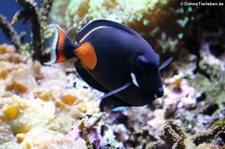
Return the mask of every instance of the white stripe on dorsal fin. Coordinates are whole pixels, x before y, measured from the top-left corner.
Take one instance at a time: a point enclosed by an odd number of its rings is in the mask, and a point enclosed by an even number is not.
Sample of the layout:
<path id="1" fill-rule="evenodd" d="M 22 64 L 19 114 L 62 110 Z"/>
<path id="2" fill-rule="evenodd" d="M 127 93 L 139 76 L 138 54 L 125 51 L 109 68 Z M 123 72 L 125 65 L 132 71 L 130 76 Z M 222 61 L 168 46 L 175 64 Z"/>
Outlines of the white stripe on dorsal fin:
<path id="1" fill-rule="evenodd" d="M 92 21 L 86 25 L 77 33 L 76 38 L 76 39 L 79 43 L 83 41 L 89 34 L 97 29 L 104 28 L 116 28 L 120 30 L 126 31 L 126 32 L 136 36 L 139 36 L 139 34 L 135 32 L 135 31 L 128 27 L 124 25 L 113 21 L 101 19 L 96 20 Z"/>
<path id="2" fill-rule="evenodd" d="M 94 28 L 85 34 L 78 42 L 79 43 L 80 43 L 90 34 L 96 30 L 103 28 L 111 28 L 107 26 L 99 26 L 95 28 Z"/>

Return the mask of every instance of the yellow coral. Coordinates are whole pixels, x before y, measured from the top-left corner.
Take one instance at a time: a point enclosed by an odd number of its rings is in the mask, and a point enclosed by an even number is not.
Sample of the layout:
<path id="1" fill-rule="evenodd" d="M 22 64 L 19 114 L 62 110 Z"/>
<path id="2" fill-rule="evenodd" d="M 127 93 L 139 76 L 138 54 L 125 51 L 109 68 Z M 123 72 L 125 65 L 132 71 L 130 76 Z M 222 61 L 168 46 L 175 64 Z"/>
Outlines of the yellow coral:
<path id="1" fill-rule="evenodd" d="M 72 148 L 75 147 L 79 144 L 72 142 L 65 137 L 65 142 L 60 140 L 60 135 L 63 139 L 64 134 L 69 131 L 76 120 L 83 117 L 87 113 L 93 113 L 98 106 L 94 100 L 91 100 L 95 97 L 89 90 L 85 89 L 71 88 L 67 88 L 68 83 L 66 74 L 64 69 L 60 66 L 54 67 L 50 67 L 42 66 L 39 62 L 30 60 L 25 61 L 21 55 L 15 52 L 14 46 L 0 47 L 1 52 L 5 53 L 0 55 L 0 98 L 0 148 L 11 148 L 16 149 L 23 148 L 37 148 L 41 147 L 46 148 L 53 145 L 51 148 L 62 147 L 68 147 L 68 141 L 72 144 Z M 38 127 L 43 127 L 40 129 L 34 129 Z M 21 98 L 17 95 L 23 96 Z M 32 136 L 33 133 L 36 136 Z"/>
<path id="2" fill-rule="evenodd" d="M 10 106 L 4 110 L 3 111 L 6 117 L 11 120 L 17 118 L 17 117 L 19 114 L 19 112 L 20 110 L 18 105 L 12 105 Z"/>
<path id="3" fill-rule="evenodd" d="M 37 97 L 45 101 L 50 101 L 52 98 L 52 94 L 49 92 L 41 92 L 35 96 L 37 96 Z"/>
<path id="4" fill-rule="evenodd" d="M 2 54 L 7 53 L 8 46 L 5 44 L 4 44 L 0 46 L 0 53 Z"/>
<path id="5" fill-rule="evenodd" d="M 49 93 L 41 93 L 39 97 L 44 100 L 47 101 L 49 101 L 52 97 L 50 96 L 53 96 Z"/>
<path id="6" fill-rule="evenodd" d="M 8 77 L 8 73 L 7 69 L 2 69 L 4 70 L 0 70 L 0 78 L 5 79 Z"/>
<path id="7" fill-rule="evenodd" d="M 14 85 L 14 81 L 9 81 L 6 85 L 6 89 L 11 91 L 12 89 L 13 91 Z"/>
<path id="8" fill-rule="evenodd" d="M 13 101 L 15 102 L 19 102 L 17 103 L 24 107 L 23 108 L 19 117 L 10 123 L 11 124 L 11 128 L 14 134 L 22 133 L 26 133 L 27 132 L 31 129 L 38 126 L 48 126 L 55 118 L 55 109 L 56 111 L 54 104 L 50 102 L 46 102 L 41 100 L 30 99 L 30 100 L 19 98 L 18 101 Z"/>
<path id="9" fill-rule="evenodd" d="M 62 95 L 62 98 L 63 102 L 69 105 L 71 105 L 77 100 L 77 96 L 71 95 L 72 94 L 68 94 L 66 95 Z"/>
<path id="10" fill-rule="evenodd" d="M 84 113 L 88 112 L 87 111 L 86 107 L 80 106 L 76 107 L 78 108 L 78 110 Z"/>
<path id="11" fill-rule="evenodd" d="M 23 148 L 30 149 L 28 148 L 37 149 L 46 149 L 44 148 L 53 149 L 57 148 L 64 149 L 68 148 L 73 149 L 79 148 L 81 149 L 85 149 L 87 148 L 85 142 L 86 141 L 77 140 L 73 140 L 69 137 L 59 133 L 55 131 L 53 131 L 43 127 L 36 127 L 32 129 L 26 134 L 24 141 L 21 143 L 21 147 Z"/>
<path id="12" fill-rule="evenodd" d="M 21 56 L 17 53 L 13 53 L 9 55 L 8 60 L 10 62 L 16 63 L 20 63 L 22 60 Z"/>
<path id="13" fill-rule="evenodd" d="M 16 136 L 18 144 L 19 143 L 23 142 L 25 138 L 25 134 L 23 133 L 19 134 L 16 135 Z"/>
<path id="14" fill-rule="evenodd" d="M 55 99 L 55 104 L 57 108 L 59 108 L 64 109 L 66 106 L 67 105 L 59 100 L 60 99 L 55 98 L 54 101 Z"/>
<path id="15" fill-rule="evenodd" d="M 16 49 L 15 50 L 15 46 L 11 45 L 3 44 L 1 45 L 0 46 L 0 54 L 11 53 L 15 53 Z"/>
<path id="16" fill-rule="evenodd" d="M 28 90 L 28 86 L 25 85 L 25 84 L 15 81 L 14 83 L 14 87 L 16 91 L 17 92 L 22 93 L 27 91 Z"/>

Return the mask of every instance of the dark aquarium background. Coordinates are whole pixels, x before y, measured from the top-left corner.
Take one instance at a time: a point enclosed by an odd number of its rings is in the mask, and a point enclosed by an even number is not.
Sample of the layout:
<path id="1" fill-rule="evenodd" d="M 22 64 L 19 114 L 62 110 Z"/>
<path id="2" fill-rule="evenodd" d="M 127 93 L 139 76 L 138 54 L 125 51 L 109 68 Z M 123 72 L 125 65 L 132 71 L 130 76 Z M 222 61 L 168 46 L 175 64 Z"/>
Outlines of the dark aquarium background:
<path id="1" fill-rule="evenodd" d="M 22 7 L 14 0 L 0 0 L 1 5 L 0 6 L 0 13 L 4 15 L 7 19 L 7 20 L 11 21 L 13 17 L 16 12 L 22 9 Z M 30 40 L 31 27 L 30 21 L 24 22 L 24 20 L 20 20 L 16 25 L 15 23 L 15 28 L 19 34 L 20 33 L 23 31 L 27 32 L 26 33 L 26 35 L 24 39 L 24 42 L 29 42 Z M 0 32 L 0 43 L 9 43 L 11 42 L 7 39 L 1 29 Z M 40 5 L 40 0 L 37 0 L 36 2 L 39 7 Z"/>
<path id="2" fill-rule="evenodd" d="M 0 148 L 46 148 L 50 149 L 61 148 L 86 148 L 90 149 L 95 148 L 161 149 L 206 148 L 212 149 L 225 148 L 225 49 L 225 3 L 221 0 L 202 1 L 186 0 L 82 0 L 0 0 L 0 136 Z M 100 99 L 105 94 L 92 88 L 81 79 L 74 67 L 74 59 L 50 66 L 45 66 L 44 62 L 50 60 L 53 31 L 47 25 L 52 24 L 59 24 L 71 40 L 75 42 L 76 34 L 88 23 L 97 19 L 108 19 L 128 26 L 140 34 L 152 47 L 159 56 L 161 64 L 173 56 L 173 61 L 161 72 L 164 90 L 164 96 L 155 100 L 151 104 L 140 107 L 130 107 L 122 111 L 114 112 L 100 112 L 99 105 Z"/>

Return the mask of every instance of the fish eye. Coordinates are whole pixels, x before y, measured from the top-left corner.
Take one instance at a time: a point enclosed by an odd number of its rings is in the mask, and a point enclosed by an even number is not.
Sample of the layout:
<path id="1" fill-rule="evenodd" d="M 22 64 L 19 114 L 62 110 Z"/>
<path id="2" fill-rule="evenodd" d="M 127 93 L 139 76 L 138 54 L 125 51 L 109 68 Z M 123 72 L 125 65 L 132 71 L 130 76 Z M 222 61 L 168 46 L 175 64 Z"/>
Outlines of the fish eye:
<path id="1" fill-rule="evenodd" d="M 143 56 L 139 56 L 137 59 L 137 66 L 142 70 L 146 68 L 147 63 L 146 62 L 146 58 Z"/>

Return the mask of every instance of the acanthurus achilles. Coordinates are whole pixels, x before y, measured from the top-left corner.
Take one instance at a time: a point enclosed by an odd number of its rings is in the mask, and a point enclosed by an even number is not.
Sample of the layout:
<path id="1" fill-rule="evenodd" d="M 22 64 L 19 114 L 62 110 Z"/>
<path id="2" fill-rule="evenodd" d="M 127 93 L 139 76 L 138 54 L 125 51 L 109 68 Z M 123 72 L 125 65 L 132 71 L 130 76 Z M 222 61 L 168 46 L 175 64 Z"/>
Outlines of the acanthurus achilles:
<path id="1" fill-rule="evenodd" d="M 54 30 L 54 34 L 52 40 L 51 53 L 51 57 L 50 61 L 44 64 L 48 65 L 65 61 L 74 57 L 74 64 L 78 73 L 84 81 L 92 87 L 107 94 L 101 98 L 100 106 L 100 110 L 103 111 L 110 108 L 115 111 L 131 106 L 141 106 L 149 104 L 155 99 L 163 96 L 164 92 L 160 70 L 167 66 L 172 60 L 172 58 L 169 59 L 160 66 L 160 58 L 154 51 L 148 42 L 144 39 L 136 32 L 127 26 L 108 20 L 94 20 L 82 28 L 76 35 L 76 43 L 70 40 L 63 30 L 57 25 L 50 25 Z"/>

